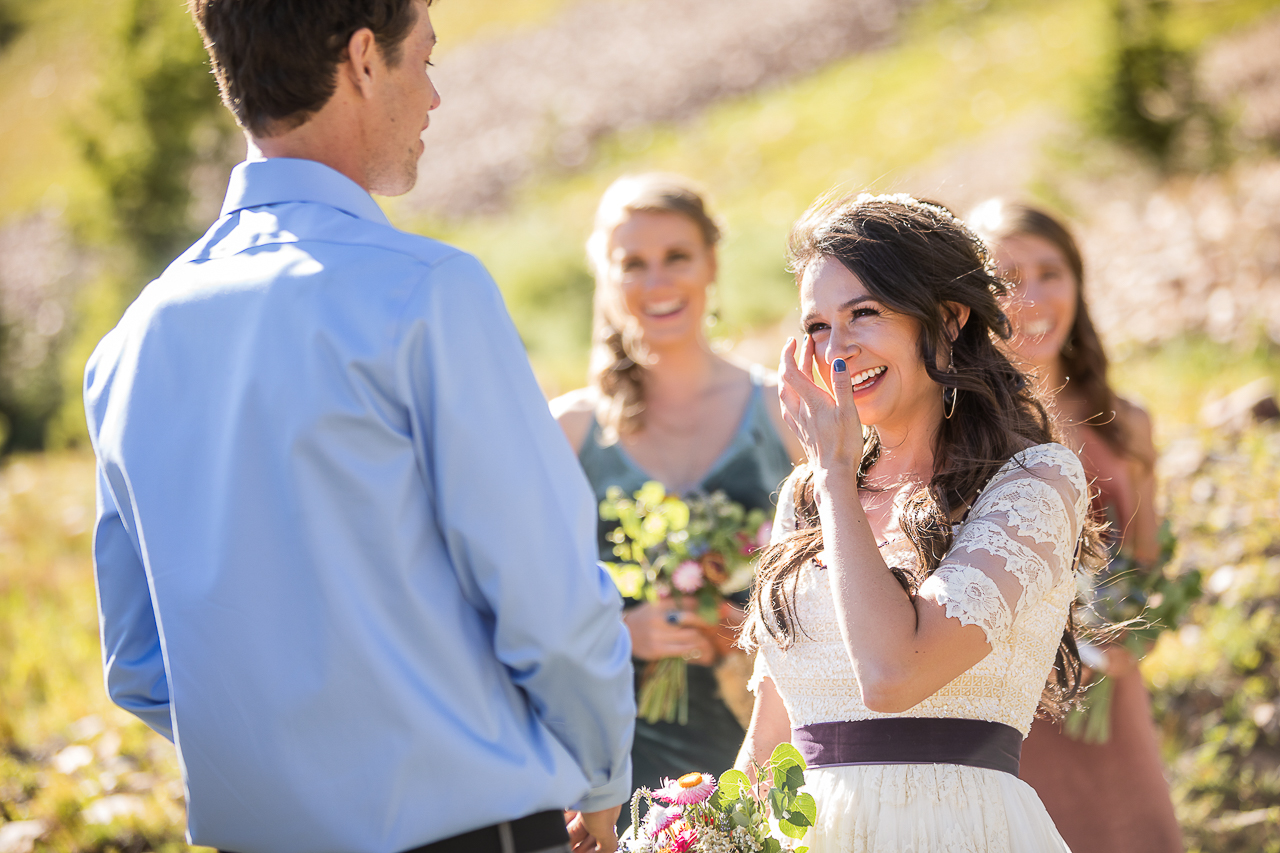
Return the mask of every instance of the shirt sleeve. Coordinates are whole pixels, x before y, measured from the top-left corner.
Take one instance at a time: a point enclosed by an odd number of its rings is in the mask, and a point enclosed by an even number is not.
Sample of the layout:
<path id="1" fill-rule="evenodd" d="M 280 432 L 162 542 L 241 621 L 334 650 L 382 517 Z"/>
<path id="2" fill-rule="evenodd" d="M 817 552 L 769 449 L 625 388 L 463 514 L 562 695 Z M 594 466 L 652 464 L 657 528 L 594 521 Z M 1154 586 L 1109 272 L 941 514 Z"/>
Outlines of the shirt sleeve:
<path id="1" fill-rule="evenodd" d="M 1017 616 L 1043 599 L 1074 566 L 1077 542 L 1083 522 L 1088 490 L 1083 470 L 1075 455 L 1060 445 L 1042 445 L 1019 456 L 984 488 L 938 569 L 921 586 L 919 594 L 945 607 L 947 615 L 966 624 L 980 625 L 992 644 L 1006 641 Z"/>
<path id="2" fill-rule="evenodd" d="M 625 802 L 631 793 L 630 751 L 635 715 L 629 636 L 621 620 L 621 600 L 611 579 L 596 560 L 596 504 L 583 472 L 538 387 L 518 335 L 493 280 L 475 259 L 461 253 L 434 267 L 411 306 L 402 342 L 415 441 L 423 474 L 435 495 L 436 515 L 466 599 L 492 622 L 493 650 L 542 723 L 578 762 L 592 789 L 576 807 L 591 812 Z"/>
<path id="3" fill-rule="evenodd" d="M 142 561 L 122 519 L 107 478 L 100 464 L 98 469 L 96 523 L 93 542 L 93 553 L 106 686 L 111 699 L 169 740 L 173 740 L 169 688 L 148 579 Z"/>

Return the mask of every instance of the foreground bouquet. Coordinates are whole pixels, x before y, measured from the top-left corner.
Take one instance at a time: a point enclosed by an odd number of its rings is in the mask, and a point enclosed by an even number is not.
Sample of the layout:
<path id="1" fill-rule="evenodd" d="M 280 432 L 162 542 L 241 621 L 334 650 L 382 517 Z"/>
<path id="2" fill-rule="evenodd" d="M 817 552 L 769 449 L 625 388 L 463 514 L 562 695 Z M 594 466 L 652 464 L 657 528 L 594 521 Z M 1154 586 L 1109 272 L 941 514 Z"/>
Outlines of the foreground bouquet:
<path id="1" fill-rule="evenodd" d="M 605 564 L 623 596 L 653 602 L 670 598 L 678 609 L 691 598 L 700 616 L 709 624 L 717 624 L 726 596 L 749 588 L 752 580 L 752 555 L 769 542 L 770 520 L 761 509 L 746 510 L 720 491 L 681 499 L 667 493 L 660 483 L 648 482 L 629 499 L 618 486 L 610 488 L 600 507 L 601 519 L 619 522 L 608 537 L 620 562 Z M 638 715 L 650 723 L 657 721 L 687 723 L 687 662 L 681 658 L 669 658 L 646 665 L 637 699 Z"/>
<path id="2" fill-rule="evenodd" d="M 780 853 L 784 850 L 806 853 L 808 846 L 794 846 L 816 821 L 816 805 L 811 795 L 798 791 L 804 783 L 805 760 L 790 743 L 782 743 L 774 751 L 766 768 L 754 768 L 758 780 L 771 779 L 772 785 L 762 795 L 763 784 L 753 787 L 748 776 L 737 770 L 726 771 L 717 782 L 707 773 L 688 773 L 656 790 L 638 788 L 631 801 L 632 826 L 619 842 L 622 853 Z M 641 822 L 640 807 L 642 800 L 648 804 L 648 811 Z M 775 837 L 774 827 L 786 840 Z"/>
<path id="3" fill-rule="evenodd" d="M 1119 643 L 1140 660 L 1162 633 L 1176 629 L 1187 611 L 1202 595 L 1201 573 L 1194 569 L 1174 577 L 1167 576 L 1163 569 L 1170 561 L 1176 543 L 1166 522 L 1159 531 L 1160 555 L 1151 569 L 1145 570 L 1126 554 L 1118 554 L 1105 566 L 1087 594 L 1090 599 L 1084 621 L 1091 627 L 1122 634 Z M 1110 710 L 1115 681 L 1105 677 L 1105 652 L 1092 644 L 1080 643 L 1081 661 L 1102 676 L 1091 684 L 1082 703 L 1069 712 L 1063 723 L 1064 732 L 1075 739 L 1094 744 L 1106 743 L 1110 738 Z"/>

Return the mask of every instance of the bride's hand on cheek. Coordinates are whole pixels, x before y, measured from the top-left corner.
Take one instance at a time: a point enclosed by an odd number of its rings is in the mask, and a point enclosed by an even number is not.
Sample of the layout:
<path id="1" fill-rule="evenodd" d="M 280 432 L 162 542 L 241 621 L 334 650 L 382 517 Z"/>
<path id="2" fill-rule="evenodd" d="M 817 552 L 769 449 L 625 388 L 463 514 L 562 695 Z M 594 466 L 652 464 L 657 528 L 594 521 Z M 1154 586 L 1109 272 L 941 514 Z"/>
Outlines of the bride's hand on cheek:
<path id="1" fill-rule="evenodd" d="M 790 338 L 783 350 L 780 368 L 779 394 L 784 420 L 800 440 L 812 465 L 819 469 L 848 468 L 856 470 L 861 463 L 864 447 L 862 424 L 852 398 L 853 393 L 849 375 L 842 359 L 837 359 L 832 370 L 833 394 L 812 380 L 816 347 L 811 336 L 806 335 L 802 344 Z"/>

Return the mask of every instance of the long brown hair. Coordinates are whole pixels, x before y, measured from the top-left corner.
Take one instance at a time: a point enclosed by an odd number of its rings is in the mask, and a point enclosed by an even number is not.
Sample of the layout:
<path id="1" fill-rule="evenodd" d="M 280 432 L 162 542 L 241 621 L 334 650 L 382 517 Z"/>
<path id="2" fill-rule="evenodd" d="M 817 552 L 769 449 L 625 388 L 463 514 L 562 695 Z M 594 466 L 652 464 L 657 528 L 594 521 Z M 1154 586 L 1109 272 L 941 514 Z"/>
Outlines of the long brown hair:
<path id="1" fill-rule="evenodd" d="M 1091 317 L 1085 295 L 1085 273 L 1082 255 L 1072 234 L 1060 220 L 1043 210 L 1023 203 L 991 199 L 975 209 L 968 219 L 976 231 L 993 249 L 1000 241 L 1019 235 L 1037 237 L 1048 242 L 1060 251 L 1074 277 L 1076 285 L 1075 314 L 1073 324 L 1059 353 L 1070 391 L 1081 400 L 1088 415 L 1084 423 L 1092 427 L 1111 449 L 1120 454 L 1136 460 L 1148 468 L 1155 463 L 1135 449 L 1124 418 L 1117 415 L 1119 400 L 1108 379 L 1109 361 Z"/>
<path id="2" fill-rule="evenodd" d="M 608 243 L 611 232 L 630 215 L 639 212 L 675 214 L 687 218 L 697 226 L 708 249 L 714 249 L 721 237 L 721 227 L 709 212 L 702 192 L 690 181 L 680 176 L 662 172 L 620 177 L 604 192 L 597 210 L 593 231 L 587 242 L 588 258 L 596 278 L 589 380 L 599 395 L 596 417 L 607 443 L 642 429 L 645 409 L 644 390 L 647 357 L 637 322 L 618 310 L 609 298 L 606 283 L 609 272 Z"/>
<path id="3" fill-rule="evenodd" d="M 987 482 L 1010 458 L 1027 447 L 1055 440 L 1053 425 L 1029 382 L 996 343 L 1010 336 L 1009 322 L 998 302 L 1008 286 L 998 275 L 984 244 L 943 206 L 902 196 L 860 196 L 815 205 L 795 224 L 790 241 L 791 268 L 798 278 L 817 258 L 835 258 L 862 282 L 871 295 L 894 311 L 915 319 L 920 327 L 919 353 L 927 374 L 944 389 L 955 389 L 954 416 L 943 420 L 936 438 L 934 477 L 906 500 L 899 525 L 918 556 L 918 570 L 912 575 L 898 568 L 894 573 L 911 593 L 936 569 L 953 543 L 953 524 L 962 517 Z M 813 488 L 813 471 L 799 476 L 794 493 L 799 530 L 765 551 L 759 564 L 746 635 L 747 642 L 759 643 L 762 630 L 784 646 L 794 642 L 799 628 L 793 602 L 800 568 L 823 550 L 823 540 Z M 1079 687 L 1080 667 L 1072 612 L 1060 643 L 1053 674 L 1040 706 L 1051 714 L 1060 713 Z M 883 449 L 872 427 L 858 478 L 860 488 L 867 488 L 867 475 Z M 1092 525 L 1084 532 L 1084 557 L 1097 565 L 1103 550 Z M 958 329 L 952 304 L 968 307 L 968 320 Z M 950 370 L 938 369 L 938 353 L 950 351 Z"/>

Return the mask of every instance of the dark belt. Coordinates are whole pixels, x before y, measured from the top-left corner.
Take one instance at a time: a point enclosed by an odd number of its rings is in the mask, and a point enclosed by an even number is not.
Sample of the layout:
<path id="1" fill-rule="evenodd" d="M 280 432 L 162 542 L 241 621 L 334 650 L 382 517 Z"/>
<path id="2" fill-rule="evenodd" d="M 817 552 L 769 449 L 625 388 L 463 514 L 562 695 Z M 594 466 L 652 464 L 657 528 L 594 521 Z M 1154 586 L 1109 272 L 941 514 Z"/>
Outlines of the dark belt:
<path id="1" fill-rule="evenodd" d="M 902 717 L 811 724 L 794 729 L 792 741 L 810 767 L 891 764 L 955 764 L 997 770 L 1018 776 L 1022 737 L 1018 730 L 1005 724 L 971 719 L 943 718 L 908 718 Z"/>
<path id="2" fill-rule="evenodd" d="M 529 853 L 558 845 L 568 844 L 568 836 L 563 811 L 545 811 L 507 822 L 471 831 L 412 849 L 405 853 L 511 853 Z M 504 846 L 503 841 L 504 834 L 510 839 L 511 847 Z"/>
<path id="3" fill-rule="evenodd" d="M 404 853 L 513 853 L 530 853 L 559 845 L 568 845 L 568 836 L 563 811 L 545 811 L 514 820 L 471 831 L 404 851 Z M 504 835 L 509 843 L 504 846 Z"/>

